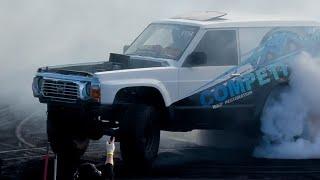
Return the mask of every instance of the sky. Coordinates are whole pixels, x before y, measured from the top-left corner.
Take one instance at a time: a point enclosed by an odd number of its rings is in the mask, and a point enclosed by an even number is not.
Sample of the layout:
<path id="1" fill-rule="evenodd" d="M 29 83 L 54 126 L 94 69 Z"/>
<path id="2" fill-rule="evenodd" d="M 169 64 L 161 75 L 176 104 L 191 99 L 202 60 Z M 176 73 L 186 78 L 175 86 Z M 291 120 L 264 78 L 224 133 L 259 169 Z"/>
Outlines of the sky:
<path id="1" fill-rule="evenodd" d="M 134 0 L 130 1 L 120 0 L 98 0 L 94 1 L 82 0 L 30 0 L 26 1 L 18 0 L 0 0 L 0 7 L 0 76 L 1 85 L 0 98 L 1 102 L 8 103 L 37 104 L 37 100 L 32 97 L 31 82 L 37 68 L 43 66 L 83 62 L 102 61 L 107 59 L 107 55 L 111 52 L 121 53 L 123 45 L 130 44 L 139 33 L 152 21 L 170 17 L 192 11 L 214 10 L 221 11 L 236 15 L 249 14 L 253 16 L 266 15 L 279 16 L 302 17 L 320 20 L 320 13 L 318 9 L 320 2 L 315 0 L 244 0 L 240 1 L 226 0 L 222 1 L 214 0 Z"/>

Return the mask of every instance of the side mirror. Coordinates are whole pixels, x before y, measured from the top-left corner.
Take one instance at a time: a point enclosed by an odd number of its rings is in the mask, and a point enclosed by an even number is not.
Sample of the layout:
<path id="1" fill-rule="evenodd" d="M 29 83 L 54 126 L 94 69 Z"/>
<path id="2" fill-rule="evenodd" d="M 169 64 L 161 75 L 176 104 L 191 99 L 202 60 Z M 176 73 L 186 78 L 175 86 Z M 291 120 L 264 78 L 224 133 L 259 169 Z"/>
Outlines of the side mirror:
<path id="1" fill-rule="evenodd" d="M 130 46 L 131 45 L 124 45 L 123 50 L 123 54 L 127 51 Z"/>
<path id="2" fill-rule="evenodd" d="M 198 66 L 203 65 L 207 63 L 207 57 L 205 53 L 203 52 L 193 52 L 189 55 L 188 56 L 186 60 L 186 66 L 189 67 Z"/>

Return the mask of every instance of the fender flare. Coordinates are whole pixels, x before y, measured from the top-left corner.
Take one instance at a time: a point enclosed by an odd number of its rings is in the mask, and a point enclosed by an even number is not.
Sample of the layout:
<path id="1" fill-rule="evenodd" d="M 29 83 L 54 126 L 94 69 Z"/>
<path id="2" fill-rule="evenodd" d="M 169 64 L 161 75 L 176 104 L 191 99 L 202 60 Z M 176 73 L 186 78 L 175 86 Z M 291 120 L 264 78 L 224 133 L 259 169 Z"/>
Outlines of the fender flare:
<path id="1" fill-rule="evenodd" d="M 105 92 L 106 93 L 101 93 L 101 103 L 104 104 L 113 104 L 116 96 L 119 91 L 125 88 L 136 87 L 149 87 L 157 89 L 160 93 L 166 106 L 167 107 L 171 105 L 172 103 L 172 99 L 170 96 L 170 94 L 165 86 L 160 81 L 153 79 L 135 79 L 133 80 L 125 80 L 109 81 L 106 83 L 101 83 L 101 92 Z"/>

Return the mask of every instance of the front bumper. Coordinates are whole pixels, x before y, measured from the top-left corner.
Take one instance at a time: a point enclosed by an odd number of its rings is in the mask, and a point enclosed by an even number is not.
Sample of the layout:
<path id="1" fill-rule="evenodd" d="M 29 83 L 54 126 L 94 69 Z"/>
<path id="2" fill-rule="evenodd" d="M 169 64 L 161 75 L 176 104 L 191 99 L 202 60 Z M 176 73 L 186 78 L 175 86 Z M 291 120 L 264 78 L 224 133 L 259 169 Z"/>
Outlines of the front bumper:
<path id="1" fill-rule="evenodd" d="M 69 112 L 73 114 L 75 113 L 79 115 L 75 121 L 78 125 L 83 126 L 88 135 L 92 139 L 97 139 L 101 135 L 118 136 L 119 122 L 121 111 L 121 105 L 102 105 L 100 101 L 100 83 L 95 75 L 89 76 L 68 75 L 39 71 L 34 79 L 32 88 L 34 96 L 42 103 L 47 103 L 49 112 L 50 108 L 58 109 L 58 112 Z"/>

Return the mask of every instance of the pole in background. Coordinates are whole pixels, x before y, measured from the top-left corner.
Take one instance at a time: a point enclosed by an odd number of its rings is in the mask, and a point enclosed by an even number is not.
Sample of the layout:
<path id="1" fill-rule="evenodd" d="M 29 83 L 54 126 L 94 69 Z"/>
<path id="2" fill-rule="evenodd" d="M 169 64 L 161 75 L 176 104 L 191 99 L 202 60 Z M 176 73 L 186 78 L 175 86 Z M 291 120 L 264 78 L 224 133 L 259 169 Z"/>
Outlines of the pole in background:
<path id="1" fill-rule="evenodd" d="M 46 151 L 46 155 L 43 157 L 44 161 L 44 167 L 43 180 L 47 180 L 48 174 L 48 170 L 49 156 L 49 141 L 47 144 Z"/>
<path id="2" fill-rule="evenodd" d="M 57 158 L 58 158 L 57 154 L 55 154 L 54 159 L 54 180 L 58 179 L 57 178 Z"/>

